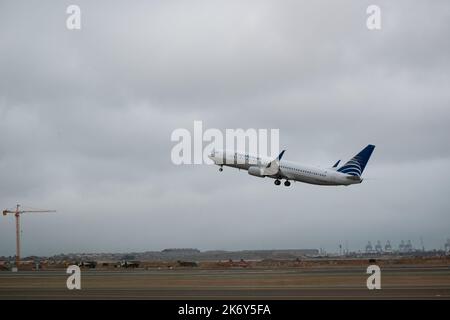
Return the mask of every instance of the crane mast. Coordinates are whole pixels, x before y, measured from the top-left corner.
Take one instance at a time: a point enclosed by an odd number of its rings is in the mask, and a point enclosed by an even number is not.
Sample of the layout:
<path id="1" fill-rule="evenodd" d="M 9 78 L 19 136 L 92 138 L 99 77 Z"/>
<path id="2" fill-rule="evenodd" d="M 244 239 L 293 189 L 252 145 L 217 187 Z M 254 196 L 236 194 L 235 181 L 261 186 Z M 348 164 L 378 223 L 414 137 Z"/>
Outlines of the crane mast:
<path id="1" fill-rule="evenodd" d="M 20 206 L 21 205 L 17 204 L 15 210 L 9 210 L 7 209 L 3 210 L 3 215 L 5 216 L 10 213 L 14 214 L 15 218 L 16 226 L 16 255 L 15 259 L 16 263 L 16 267 L 18 267 L 20 263 L 21 252 L 20 235 L 20 218 L 21 214 L 26 213 L 48 212 L 57 212 L 54 210 L 20 210 Z"/>

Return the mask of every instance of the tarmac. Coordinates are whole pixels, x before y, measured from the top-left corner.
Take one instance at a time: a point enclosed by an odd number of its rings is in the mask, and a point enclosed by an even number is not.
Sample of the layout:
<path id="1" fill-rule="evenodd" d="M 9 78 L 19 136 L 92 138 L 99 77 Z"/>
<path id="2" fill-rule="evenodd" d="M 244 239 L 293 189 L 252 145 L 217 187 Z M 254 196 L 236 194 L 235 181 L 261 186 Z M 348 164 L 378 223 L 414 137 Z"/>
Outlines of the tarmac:
<path id="1" fill-rule="evenodd" d="M 298 299 L 450 299 L 450 266 L 430 267 L 405 266 L 403 267 L 386 267 L 381 269 L 381 290 L 369 290 L 366 285 L 368 275 L 365 268 L 355 267 L 268 269 L 247 269 L 243 268 L 211 269 L 188 268 L 137 270 L 118 269 L 113 271 L 91 270 L 81 270 L 81 290 L 69 290 L 66 286 L 68 275 L 65 270 L 45 271 L 21 271 L 17 272 L 5 271 L 0 272 L 0 300 L 27 299 L 201 299 L 243 299 L 247 300 Z"/>

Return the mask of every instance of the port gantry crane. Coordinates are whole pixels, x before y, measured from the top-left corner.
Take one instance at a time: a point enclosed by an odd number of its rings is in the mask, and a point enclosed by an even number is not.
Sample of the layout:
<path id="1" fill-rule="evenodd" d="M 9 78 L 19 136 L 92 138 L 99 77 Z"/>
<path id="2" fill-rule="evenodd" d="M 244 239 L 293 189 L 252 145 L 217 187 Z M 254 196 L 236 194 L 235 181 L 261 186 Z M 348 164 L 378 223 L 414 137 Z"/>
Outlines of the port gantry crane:
<path id="1" fill-rule="evenodd" d="M 56 212 L 56 210 L 20 210 L 20 206 L 18 203 L 15 210 L 9 210 L 7 209 L 3 210 L 3 215 L 5 216 L 10 213 L 15 215 L 16 221 L 16 267 L 18 267 L 20 262 L 20 254 L 21 250 L 20 245 L 20 215 L 24 213 L 28 213 L 47 212 Z"/>

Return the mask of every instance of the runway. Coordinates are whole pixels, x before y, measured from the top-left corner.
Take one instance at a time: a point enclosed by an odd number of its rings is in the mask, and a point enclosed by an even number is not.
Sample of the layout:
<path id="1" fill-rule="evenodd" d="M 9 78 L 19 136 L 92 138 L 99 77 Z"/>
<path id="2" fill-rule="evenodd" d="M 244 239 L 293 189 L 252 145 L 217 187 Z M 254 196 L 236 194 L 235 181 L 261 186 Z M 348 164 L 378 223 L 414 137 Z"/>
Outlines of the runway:
<path id="1" fill-rule="evenodd" d="M 368 290 L 366 286 L 367 274 L 365 268 L 348 267 L 313 269 L 294 268 L 290 269 L 228 269 L 218 270 L 192 269 L 155 270 L 123 270 L 117 271 L 81 270 L 81 290 L 67 290 L 66 281 L 69 275 L 62 271 L 38 271 L 0 272 L 0 299 L 169 299 L 338 299 L 450 299 L 450 266 L 448 267 L 415 267 L 381 268 L 381 290 Z"/>

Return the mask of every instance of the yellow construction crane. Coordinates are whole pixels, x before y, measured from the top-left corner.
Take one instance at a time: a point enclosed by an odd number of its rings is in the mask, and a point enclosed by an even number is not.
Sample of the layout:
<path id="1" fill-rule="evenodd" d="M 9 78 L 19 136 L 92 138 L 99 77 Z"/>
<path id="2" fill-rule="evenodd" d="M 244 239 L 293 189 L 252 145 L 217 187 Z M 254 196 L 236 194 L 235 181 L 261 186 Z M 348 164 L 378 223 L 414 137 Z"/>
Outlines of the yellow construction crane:
<path id="1" fill-rule="evenodd" d="M 18 267 L 20 262 L 20 232 L 20 215 L 24 213 L 43 212 L 56 212 L 56 210 L 19 210 L 20 206 L 18 203 L 15 210 L 9 210 L 7 209 L 3 210 L 3 215 L 5 216 L 9 213 L 14 214 L 14 215 L 16 219 L 16 267 Z"/>

